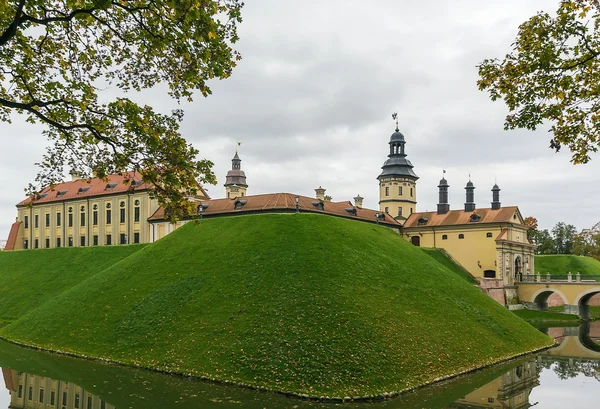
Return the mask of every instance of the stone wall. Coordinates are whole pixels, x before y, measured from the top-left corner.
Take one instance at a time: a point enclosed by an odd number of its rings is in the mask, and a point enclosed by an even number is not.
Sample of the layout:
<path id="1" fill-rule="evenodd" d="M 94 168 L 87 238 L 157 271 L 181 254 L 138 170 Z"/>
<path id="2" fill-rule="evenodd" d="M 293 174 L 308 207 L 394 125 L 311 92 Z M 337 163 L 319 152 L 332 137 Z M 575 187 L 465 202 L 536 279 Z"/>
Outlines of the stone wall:
<path id="1" fill-rule="evenodd" d="M 559 295 L 555 294 L 552 294 L 548 299 L 548 306 L 551 307 L 558 306 L 562 306 L 564 303 L 562 299 Z M 589 304 L 591 306 L 600 306 L 600 294 L 597 294 L 590 299 Z"/>
<path id="2" fill-rule="evenodd" d="M 479 288 L 485 293 L 493 299 L 502 305 L 506 305 L 505 295 L 504 290 L 504 284 L 502 279 L 491 279 L 481 278 Z"/>

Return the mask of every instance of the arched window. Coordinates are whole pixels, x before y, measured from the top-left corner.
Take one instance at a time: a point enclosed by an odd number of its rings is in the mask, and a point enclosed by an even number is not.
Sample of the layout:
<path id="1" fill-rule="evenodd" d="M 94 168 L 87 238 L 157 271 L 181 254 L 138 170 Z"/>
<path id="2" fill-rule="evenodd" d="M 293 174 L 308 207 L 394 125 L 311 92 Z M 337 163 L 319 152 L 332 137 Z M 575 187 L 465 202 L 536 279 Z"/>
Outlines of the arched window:
<path id="1" fill-rule="evenodd" d="M 492 238 L 493 236 L 494 235 L 490 232 L 489 231 L 486 235 L 487 238 Z"/>
<path id="2" fill-rule="evenodd" d="M 442 240 L 447 240 L 448 239 L 448 235 L 444 234 L 443 236 L 442 234 Z"/>
<path id="3" fill-rule="evenodd" d="M 460 239 L 464 239 L 464 234 L 459 234 L 458 237 Z"/>
<path id="4" fill-rule="evenodd" d="M 385 196 L 389 196 L 389 187 L 385 187 Z"/>
<path id="5" fill-rule="evenodd" d="M 400 185 L 399 189 L 399 193 L 397 194 L 402 195 L 403 191 L 402 193 L 402 188 Z"/>

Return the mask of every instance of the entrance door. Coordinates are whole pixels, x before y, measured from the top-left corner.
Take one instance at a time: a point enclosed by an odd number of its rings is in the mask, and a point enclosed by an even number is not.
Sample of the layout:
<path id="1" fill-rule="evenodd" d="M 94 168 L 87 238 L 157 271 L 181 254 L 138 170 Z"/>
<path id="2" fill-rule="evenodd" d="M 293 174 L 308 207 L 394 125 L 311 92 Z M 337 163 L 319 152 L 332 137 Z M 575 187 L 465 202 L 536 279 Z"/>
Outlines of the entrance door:
<path id="1" fill-rule="evenodd" d="M 411 239 L 411 243 L 416 246 L 420 246 L 420 236 L 412 236 Z"/>

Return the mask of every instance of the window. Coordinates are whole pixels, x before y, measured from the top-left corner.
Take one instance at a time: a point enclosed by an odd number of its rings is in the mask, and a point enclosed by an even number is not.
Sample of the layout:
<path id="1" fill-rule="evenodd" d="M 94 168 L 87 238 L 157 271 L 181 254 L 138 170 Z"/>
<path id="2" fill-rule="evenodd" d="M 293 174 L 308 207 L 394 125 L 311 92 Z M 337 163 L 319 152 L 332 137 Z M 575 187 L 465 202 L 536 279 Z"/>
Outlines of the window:
<path id="1" fill-rule="evenodd" d="M 80 402 L 80 396 L 77 392 L 75 395 L 74 406 L 75 409 L 79 408 Z"/>
<path id="2" fill-rule="evenodd" d="M 47 213 L 45 215 L 45 227 L 50 227 L 50 215 L 51 214 Z"/>
<path id="3" fill-rule="evenodd" d="M 399 193 L 397 194 L 402 195 L 403 194 L 401 185 L 398 189 Z"/>
<path id="4" fill-rule="evenodd" d="M 68 227 L 73 227 L 73 215 L 74 214 L 70 213 L 68 215 Z"/>
<path id="5" fill-rule="evenodd" d="M 140 244 L 140 234 L 139 232 L 135 232 L 134 235 L 134 243 L 138 244 L 139 242 Z"/>
<path id="6" fill-rule="evenodd" d="M 87 409 L 93 409 L 93 398 L 90 396 L 88 396 L 87 405 Z"/>
<path id="7" fill-rule="evenodd" d="M 24 249 L 28 249 L 29 245 L 29 243 L 27 239 L 25 239 L 24 242 Z"/>
<path id="8" fill-rule="evenodd" d="M 56 239 L 56 246 L 57 248 L 61 247 L 61 238 L 59 237 L 57 238 Z"/>
<path id="9" fill-rule="evenodd" d="M 230 192 L 227 192 L 227 198 L 232 198 L 230 196 Z"/>
<path id="10" fill-rule="evenodd" d="M 44 390 L 40 388 L 39 391 L 39 403 L 43 403 L 44 401 Z"/>
<path id="11" fill-rule="evenodd" d="M 126 209 L 122 208 L 120 210 L 120 223 L 125 223 L 125 214 L 126 216 L 125 210 Z"/>
<path id="12" fill-rule="evenodd" d="M 51 391 L 50 400 L 50 405 L 53 406 L 54 406 L 55 402 L 55 398 L 56 394 L 55 391 Z"/>
<path id="13" fill-rule="evenodd" d="M 84 236 L 80 236 L 80 246 L 82 246 L 82 247 L 86 245 L 86 237 Z"/>
<path id="14" fill-rule="evenodd" d="M 496 278 L 496 271 L 492 270 L 485 270 L 484 273 L 484 278 Z"/>
<path id="15" fill-rule="evenodd" d="M 491 232 L 488 232 L 486 235 L 487 238 L 492 238 L 493 236 Z"/>
<path id="16" fill-rule="evenodd" d="M 96 226 L 98 225 L 98 212 L 99 211 L 95 210 L 93 212 L 93 225 Z"/>
<path id="17" fill-rule="evenodd" d="M 106 224 L 110 224 L 112 223 L 111 216 L 111 211 L 112 210 L 108 209 L 106 211 Z"/>
<path id="18" fill-rule="evenodd" d="M 245 195 L 245 193 L 243 192 L 241 192 L 241 197 L 244 197 Z"/>
<path id="19" fill-rule="evenodd" d="M 448 235 L 444 234 L 443 236 L 442 234 L 442 240 L 447 240 L 448 239 Z"/>
<path id="20" fill-rule="evenodd" d="M 482 218 L 478 215 L 474 213 L 470 216 L 470 222 L 479 222 L 481 219 Z"/>
<path id="21" fill-rule="evenodd" d="M 39 248 L 39 240 L 37 239 L 35 239 L 34 244 L 34 248 L 37 248 L 35 249 Z"/>
<path id="22" fill-rule="evenodd" d="M 22 398 L 23 392 L 23 385 L 19 385 L 18 392 L 18 398 Z"/>
<path id="23" fill-rule="evenodd" d="M 120 207 L 123 208 L 125 207 L 125 202 L 123 201 L 120 202 Z"/>
<path id="24" fill-rule="evenodd" d="M 402 208 L 400 207 L 398 207 L 398 216 L 402 216 Z"/>
<path id="25" fill-rule="evenodd" d="M 106 245 L 111 245 L 112 243 L 112 237 L 109 233 L 107 236 L 106 234 Z"/>
<path id="26" fill-rule="evenodd" d="M 134 222 L 139 222 L 140 220 L 140 207 L 135 207 L 134 210 Z"/>
<path id="27" fill-rule="evenodd" d="M 458 237 L 460 239 L 464 239 L 464 234 L 459 234 Z"/>
<path id="28" fill-rule="evenodd" d="M 85 226 L 86 219 L 86 215 L 85 212 L 82 212 L 80 215 L 80 226 Z"/>
<path id="29" fill-rule="evenodd" d="M 67 405 L 67 393 L 65 390 L 62 394 L 62 405 L 65 406 Z"/>
<path id="30" fill-rule="evenodd" d="M 126 239 L 126 234 L 120 234 L 120 244 L 128 244 L 126 243 L 127 237 Z"/>
<path id="31" fill-rule="evenodd" d="M 29 387 L 28 392 L 28 400 L 32 400 L 33 396 L 33 388 L 31 387 Z"/>
<path id="32" fill-rule="evenodd" d="M 101 400 L 101 408 L 99 409 L 106 409 L 106 405 L 104 400 Z"/>
<path id="33" fill-rule="evenodd" d="M 385 207 L 385 213 L 389 213 L 389 207 Z"/>
<path id="34" fill-rule="evenodd" d="M 45 248 L 50 248 L 50 238 L 46 238 L 45 241 Z"/>
<path id="35" fill-rule="evenodd" d="M 98 245 L 98 235 L 94 235 L 93 238 L 93 245 L 96 246 Z"/>
<path id="36" fill-rule="evenodd" d="M 57 227 L 61 226 L 61 213 L 57 213 L 56 216 L 56 225 Z"/>
<path id="37" fill-rule="evenodd" d="M 386 187 L 385 190 L 385 196 L 389 196 L 389 187 Z"/>
<path id="38" fill-rule="evenodd" d="M 35 215 L 34 222 L 34 228 L 38 228 L 39 226 L 39 215 Z"/>
<path id="39" fill-rule="evenodd" d="M 73 238 L 71 235 L 68 239 L 68 245 L 69 247 L 73 247 Z"/>
<path id="40" fill-rule="evenodd" d="M 28 216 L 24 216 L 24 228 L 29 228 L 29 218 Z"/>
<path id="41" fill-rule="evenodd" d="M 410 210 L 410 214 L 413 214 L 413 209 L 411 206 Z"/>

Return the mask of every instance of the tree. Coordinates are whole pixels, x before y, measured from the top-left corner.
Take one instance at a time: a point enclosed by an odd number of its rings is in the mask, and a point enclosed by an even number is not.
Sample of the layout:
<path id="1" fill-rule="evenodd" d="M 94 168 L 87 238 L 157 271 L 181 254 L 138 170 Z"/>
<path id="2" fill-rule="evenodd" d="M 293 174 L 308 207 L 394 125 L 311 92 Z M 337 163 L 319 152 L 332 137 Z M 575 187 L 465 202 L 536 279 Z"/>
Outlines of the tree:
<path id="1" fill-rule="evenodd" d="M 524 225 L 528 227 L 527 236 L 529 242 L 533 243 L 537 232 L 538 232 L 538 220 L 534 217 L 530 216 L 524 219 Z"/>
<path id="2" fill-rule="evenodd" d="M 550 123 L 552 136 L 550 146 L 557 151 L 563 146 L 568 146 L 572 154 L 572 163 L 587 163 L 590 159 L 590 153 L 597 151 L 600 143 L 600 92 L 598 88 L 600 77 L 600 2 L 596 0 L 562 0 L 555 15 L 539 12 L 521 25 L 511 51 L 502 59 L 486 59 L 479 66 L 479 90 L 487 90 L 492 100 L 503 99 L 509 109 L 505 122 L 505 129 L 523 128 L 533 130 L 546 121 Z"/>
<path id="3" fill-rule="evenodd" d="M 580 233 L 575 235 L 573 239 L 573 253 L 578 255 L 595 257 L 596 258 L 600 258 L 600 223 L 598 223 L 590 229 L 583 229 Z"/>
<path id="4" fill-rule="evenodd" d="M 556 243 L 550 232 L 546 229 L 535 232 L 533 243 L 537 245 L 535 252 L 537 254 L 556 254 Z"/>
<path id="5" fill-rule="evenodd" d="M 556 245 L 556 254 L 572 254 L 573 240 L 577 232 L 575 226 L 562 222 L 558 222 L 552 230 L 552 234 L 553 234 Z"/>
<path id="6" fill-rule="evenodd" d="M 129 170 L 140 171 L 144 181 L 155 185 L 154 195 L 174 219 L 192 209 L 186 195 L 195 193 L 201 183 L 216 183 L 210 160 L 197 160 L 198 151 L 184 140 L 178 130 L 184 113 L 178 109 L 167 115 L 156 112 L 151 106 L 138 104 L 123 95 L 130 91 L 140 91 L 164 82 L 168 87 L 168 95 L 177 102 L 184 100 L 191 101 L 195 90 L 207 97 L 211 92 L 206 82 L 213 78 L 228 78 L 240 55 L 230 47 L 238 40 L 236 29 L 243 4 L 236 0 L 62 0 L 49 2 L 42 0 L 0 0 L 0 121 L 10 122 L 12 112 L 24 114 L 29 122 L 45 124 L 50 145 L 41 162 L 36 186 L 30 185 L 29 192 L 33 194 L 41 187 L 54 184 L 62 180 L 65 164 L 78 174 L 104 176 Z M 112 98 L 101 92 L 104 87 L 112 87 L 122 95 Z"/>

